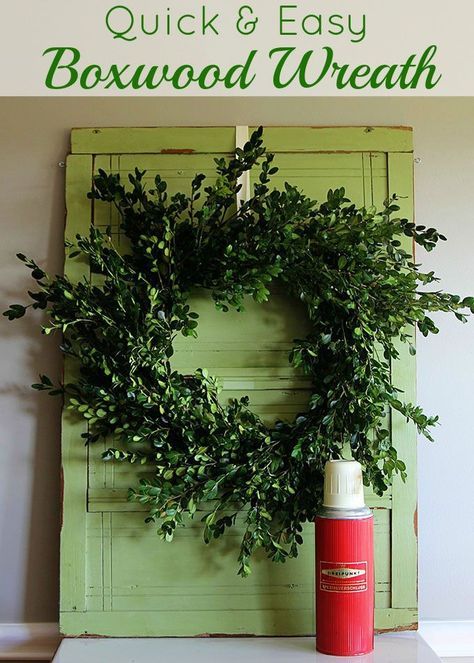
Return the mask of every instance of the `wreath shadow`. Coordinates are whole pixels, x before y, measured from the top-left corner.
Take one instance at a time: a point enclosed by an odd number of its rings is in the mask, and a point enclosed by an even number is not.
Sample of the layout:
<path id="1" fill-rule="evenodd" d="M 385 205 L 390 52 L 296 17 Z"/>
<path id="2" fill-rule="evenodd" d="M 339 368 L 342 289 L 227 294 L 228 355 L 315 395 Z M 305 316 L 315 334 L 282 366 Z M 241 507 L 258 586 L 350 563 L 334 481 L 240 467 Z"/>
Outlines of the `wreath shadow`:
<path id="1" fill-rule="evenodd" d="M 11 469 L 6 474 L 2 487 L 5 520 L 1 523 L 2 534 L 0 552 L 2 559 L 8 560 L 14 554 L 22 565 L 20 578 L 23 596 L 19 597 L 22 622 L 58 622 L 59 581 L 60 483 L 60 435 L 61 401 L 33 391 L 29 385 L 37 380 L 39 372 L 59 378 L 62 371 L 61 355 L 55 339 L 40 334 L 39 325 L 43 320 L 42 314 L 36 311 L 35 318 L 19 320 L 15 326 L 10 325 L 5 317 L 1 317 L 1 336 L 4 343 L 12 346 L 13 358 L 18 347 L 21 353 L 17 362 L 18 368 L 6 373 L 0 395 L 7 405 L 13 420 L 13 430 L 24 431 L 19 437 L 15 435 L 6 440 L 7 445 L 11 445 L 8 464 Z M 32 280 L 20 267 L 14 280 L 15 288 L 2 288 L 1 296 L 3 304 L 2 311 L 6 308 L 5 304 L 18 298 L 18 294 L 32 288 Z M 61 269 L 55 256 L 61 256 L 61 236 L 52 228 L 43 262 L 51 273 Z M 17 583 L 17 576 L 13 567 L 6 577 Z M 58 180 L 56 184 L 57 194 L 63 187 L 63 182 Z M 21 418 L 19 424 L 15 426 L 15 409 Z M 13 531 L 11 522 L 17 522 L 18 526 Z M 22 503 L 27 514 L 21 516 Z M 12 359 L 7 357 L 5 361 L 7 366 Z M 15 373 L 21 376 L 18 381 L 14 377 Z M 17 584 L 14 593 L 20 592 Z M 56 216 L 61 220 L 61 210 Z M 15 260 L 12 250 L 11 261 Z M 58 194 L 55 199 L 62 200 Z"/>

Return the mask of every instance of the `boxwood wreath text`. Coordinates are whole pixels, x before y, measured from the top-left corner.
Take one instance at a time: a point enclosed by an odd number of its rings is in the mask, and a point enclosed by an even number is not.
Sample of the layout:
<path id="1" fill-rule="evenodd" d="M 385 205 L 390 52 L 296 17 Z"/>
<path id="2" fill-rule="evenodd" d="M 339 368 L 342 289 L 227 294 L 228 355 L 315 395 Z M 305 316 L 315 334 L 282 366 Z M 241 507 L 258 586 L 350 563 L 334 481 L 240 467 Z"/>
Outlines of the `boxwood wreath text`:
<path id="1" fill-rule="evenodd" d="M 50 278 L 36 262 L 18 253 L 37 283 L 29 305 L 13 304 L 5 314 L 9 319 L 21 318 L 28 308 L 45 310 L 49 318 L 42 333 L 62 335 L 60 350 L 81 367 L 76 381 L 56 384 L 44 374 L 33 388 L 66 396 L 67 407 L 88 421 L 87 445 L 105 436 L 117 441 L 103 458 L 145 465 L 151 472 L 130 489 L 129 498 L 149 505 L 148 521 L 158 521 L 160 536 L 171 542 L 177 528 L 199 511 L 206 543 L 235 525 L 238 513 L 243 511 L 244 529 L 239 558 L 239 574 L 248 575 L 251 555 L 261 547 L 274 562 L 296 556 L 302 540 L 302 523 L 313 520 L 321 502 L 323 470 L 326 460 L 340 457 L 346 449 L 364 465 L 366 483 L 381 495 L 396 472 L 405 477 L 405 467 L 391 441 L 385 415 L 388 406 L 401 413 L 428 437 L 438 417 L 428 417 L 417 404 L 407 403 L 391 380 L 390 363 L 398 358 L 397 342 L 409 343 L 412 354 L 414 327 L 424 335 L 439 331 L 430 316 L 433 311 L 453 312 L 462 322 L 474 307 L 474 297 L 463 298 L 428 288 L 437 280 L 433 272 L 423 273 L 400 242 L 406 236 L 429 251 L 444 237 L 434 230 L 397 217 L 396 196 L 387 201 L 382 210 L 357 208 L 340 188 L 329 191 L 327 200 L 319 205 L 288 183 L 281 192 L 271 187 L 271 177 L 278 172 L 264 146 L 261 128 L 231 159 L 216 159 L 217 182 L 206 187 L 206 177 L 197 173 L 188 191 L 168 196 L 166 182 L 156 175 L 152 191 L 145 188 L 143 171 L 135 170 L 126 187 L 118 175 L 99 171 L 89 197 L 117 208 L 129 249 L 119 254 L 109 233 L 91 226 L 89 236 L 77 235 L 75 244 L 67 243 L 70 259 L 89 260 L 92 271 L 102 274 L 101 286 L 85 278 L 76 284 L 61 275 Z M 206 288 L 223 314 L 231 309 L 244 312 L 246 296 L 263 303 L 270 295 L 270 284 L 276 280 L 305 305 L 312 330 L 306 337 L 295 341 L 288 360 L 313 379 L 308 409 L 291 421 L 278 421 L 269 427 L 250 409 L 248 397 L 221 403 L 217 381 L 203 368 L 183 375 L 170 366 L 176 335 L 198 336 L 198 314 L 189 307 L 191 289 Z M 255 166 L 260 171 L 250 199 L 234 207 L 241 176 Z"/>

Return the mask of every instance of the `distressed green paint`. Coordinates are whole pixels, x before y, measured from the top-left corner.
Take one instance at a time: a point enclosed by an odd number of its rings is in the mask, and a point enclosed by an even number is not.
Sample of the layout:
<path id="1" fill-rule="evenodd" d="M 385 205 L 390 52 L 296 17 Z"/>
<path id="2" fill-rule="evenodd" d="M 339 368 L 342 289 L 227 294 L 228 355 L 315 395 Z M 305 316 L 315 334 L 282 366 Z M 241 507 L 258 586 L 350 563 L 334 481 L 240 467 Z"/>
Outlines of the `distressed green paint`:
<path id="1" fill-rule="evenodd" d="M 88 464 L 87 459 L 87 450 L 81 442 L 81 435 L 85 429 L 84 420 L 64 409 L 62 420 L 62 472 L 63 486 L 60 580 L 60 611 L 84 611 L 86 607 L 86 546 L 87 532 L 86 493 Z M 91 210 L 89 202 L 83 194 L 91 184 L 93 161 L 91 155 L 69 155 L 67 162 L 66 187 L 67 225 L 65 234 L 67 239 L 73 240 L 77 232 L 81 232 L 91 219 Z M 79 258 L 65 262 L 65 274 L 73 281 L 78 281 L 89 272 L 88 265 Z M 79 368 L 69 359 L 65 364 L 64 375 L 65 382 L 74 380 Z"/>
<path id="2" fill-rule="evenodd" d="M 70 636 L 85 633 L 122 636 L 197 635 L 207 633 L 223 633 L 271 635 L 302 635 L 314 632 L 314 558 L 313 525 L 304 525 L 305 542 L 299 558 L 278 566 L 260 558 L 250 579 L 237 578 L 235 568 L 239 531 L 232 532 L 207 548 L 202 542 L 199 518 L 180 532 L 172 544 L 163 543 L 143 520 L 144 514 L 140 505 L 126 502 L 127 487 L 135 482 L 137 469 L 126 464 L 104 463 L 99 456 L 107 443 L 98 443 L 85 452 L 80 436 L 82 424 L 63 417 L 64 514 L 61 566 L 61 630 Z M 288 352 L 294 338 L 306 333 L 305 311 L 276 287 L 269 304 L 248 303 L 246 315 L 218 312 L 209 298 L 201 293 L 193 294 L 194 306 L 201 314 L 198 339 L 177 339 L 173 361 L 179 371 L 207 367 L 222 381 L 222 399 L 248 394 L 253 408 L 269 422 L 279 417 L 291 417 L 306 406 L 310 386 L 306 378 L 288 365 Z M 403 194 L 403 214 L 413 215 L 411 131 L 398 128 L 285 128 L 266 129 L 266 141 L 281 169 L 275 184 L 281 187 L 286 179 L 321 201 L 329 188 L 343 185 L 356 204 L 380 205 L 390 192 Z M 91 219 L 100 227 L 112 226 L 114 240 L 123 246 L 115 210 L 86 200 L 92 173 L 102 168 L 125 175 L 136 166 L 147 170 L 150 181 L 158 171 L 169 183 L 170 193 L 186 188 L 197 171 L 207 173 L 212 182 L 215 156 L 232 152 L 236 128 L 161 128 L 157 129 L 81 129 L 73 131 L 73 156 L 69 157 L 67 177 L 68 235 L 87 231 Z M 376 550 L 376 627 L 382 630 L 412 626 L 416 619 L 416 540 L 413 529 L 413 514 L 416 500 L 415 441 L 413 430 L 403 420 L 392 417 L 392 436 L 408 466 L 408 485 L 395 484 L 382 499 L 369 492 L 367 499 L 375 514 Z M 397 384 L 411 397 L 414 392 L 414 360 L 406 352 L 392 370 Z M 87 273 L 87 265 L 66 261 L 66 271 L 75 279 Z M 66 375 L 73 375 L 74 367 L 66 363 Z"/>
<path id="3" fill-rule="evenodd" d="M 94 154 L 129 154 L 146 153 L 150 154 L 197 153 L 203 153 L 220 154 L 230 152 L 235 148 L 235 127 L 215 127 L 207 129 L 188 127 L 158 127 L 156 128 L 110 128 L 76 129 L 71 132 L 71 145 L 73 153 Z"/>
<path id="4" fill-rule="evenodd" d="M 143 153 L 154 154 L 172 151 L 203 153 L 225 153 L 235 149 L 235 127 L 213 127 L 203 128 L 181 127 L 156 127 L 154 128 L 89 128 L 73 129 L 71 138 L 72 152 L 79 154 L 132 154 Z M 361 152 L 410 152 L 413 148 L 413 136 L 411 127 L 369 127 L 267 127 L 265 131 L 265 141 L 269 149 L 276 152 L 354 151 Z"/>
<path id="5" fill-rule="evenodd" d="M 343 152 L 408 152 L 413 150 L 413 133 L 411 127 L 316 127 L 267 127 L 265 131 L 265 143 L 270 151 L 279 152 L 315 152 L 319 151 L 328 152 L 336 151 Z"/>
<path id="6" fill-rule="evenodd" d="M 402 482 L 399 477 L 395 477 L 392 489 L 393 502 L 392 523 L 392 607 L 417 606 L 417 504 L 416 481 L 417 439 L 414 423 L 407 423 L 400 413 L 394 412 L 392 416 L 392 437 L 399 454 L 407 463 L 408 475 L 406 483 Z M 399 203 L 402 215 L 412 219 L 414 215 L 413 190 L 413 160 L 411 155 L 399 154 L 390 154 L 388 158 L 389 180 L 390 190 L 397 193 L 400 197 Z M 399 343 L 400 360 L 392 365 L 392 376 L 394 383 L 403 390 L 403 398 L 416 403 L 416 366 L 414 358 L 410 357 L 408 345 Z M 407 237 L 404 248 L 408 250 L 414 250 Z"/>
<path id="7" fill-rule="evenodd" d="M 179 612 L 180 619 L 186 624 L 193 624 L 193 629 L 188 628 L 188 635 L 205 636 L 210 634 L 221 635 L 230 633 L 241 636 L 259 634 L 261 625 L 263 634 L 286 634 L 296 636 L 314 634 L 314 627 L 306 631 L 301 631 L 304 626 L 313 620 L 312 610 L 303 609 L 297 610 L 290 608 L 280 611 L 260 608 L 256 611 L 215 610 L 209 609 L 197 613 L 185 609 Z M 62 630 L 70 635 L 99 635 L 106 634 L 112 637 L 123 637 L 125 629 L 130 636 L 157 637 L 157 614 L 149 610 L 125 610 L 117 614 L 112 612 L 94 611 L 77 614 L 68 613 L 63 615 Z M 417 617 L 417 609 L 391 608 L 376 609 L 376 631 L 390 631 L 399 627 L 402 631 L 415 628 Z M 168 636 L 182 637 L 182 632 L 177 627 L 177 612 L 169 611 L 159 616 L 163 632 Z M 207 628 L 211 622 L 217 630 Z"/>

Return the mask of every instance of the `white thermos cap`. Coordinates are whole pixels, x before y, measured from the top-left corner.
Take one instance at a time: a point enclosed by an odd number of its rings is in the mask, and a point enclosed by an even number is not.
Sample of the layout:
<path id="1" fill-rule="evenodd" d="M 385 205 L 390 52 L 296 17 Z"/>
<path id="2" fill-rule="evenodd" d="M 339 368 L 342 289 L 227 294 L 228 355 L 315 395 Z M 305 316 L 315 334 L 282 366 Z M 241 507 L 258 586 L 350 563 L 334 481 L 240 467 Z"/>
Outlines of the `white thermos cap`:
<path id="1" fill-rule="evenodd" d="M 365 506 L 362 473 L 362 468 L 359 462 L 352 460 L 344 460 L 341 459 L 328 461 L 325 466 L 323 506 L 327 507 L 349 509 L 356 509 Z"/>

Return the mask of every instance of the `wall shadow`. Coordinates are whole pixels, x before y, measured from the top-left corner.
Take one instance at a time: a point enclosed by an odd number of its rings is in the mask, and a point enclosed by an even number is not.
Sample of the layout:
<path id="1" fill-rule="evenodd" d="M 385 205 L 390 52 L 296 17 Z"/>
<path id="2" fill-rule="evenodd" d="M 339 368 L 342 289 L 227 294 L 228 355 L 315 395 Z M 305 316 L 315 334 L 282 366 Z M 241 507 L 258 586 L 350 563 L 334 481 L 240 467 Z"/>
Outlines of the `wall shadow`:
<path id="1" fill-rule="evenodd" d="M 0 557 L 12 556 L 12 537 L 8 533 L 14 532 L 8 507 L 9 500 L 22 499 L 18 492 L 18 471 L 21 485 L 28 489 L 30 503 L 23 506 L 28 524 L 22 532 L 19 525 L 17 553 L 24 555 L 24 570 L 20 577 L 24 587 L 20 617 L 23 622 L 58 622 L 60 497 L 60 433 L 61 399 L 30 390 L 29 383 L 36 381 L 39 373 L 46 373 L 55 381 L 62 375 L 61 354 L 58 348 L 58 338 L 42 336 L 39 329 L 43 317 L 37 312 L 32 312 L 22 320 L 10 322 L 4 317 L 0 318 L 2 339 L 13 344 L 16 338 L 24 347 L 19 370 L 29 381 L 20 384 L 4 374 L 0 395 L 5 396 L 7 404 L 10 396 L 19 404 L 20 416 L 34 421 L 34 431 L 32 439 L 23 438 L 6 440 L 18 458 L 14 460 L 3 487 L 6 499 L 0 514 L 1 518 Z M 62 223 L 64 216 L 64 172 L 55 165 L 48 174 L 53 183 L 48 188 L 49 200 L 47 226 L 50 231 L 46 248 L 41 256 L 35 255 L 30 247 L 29 253 L 50 273 L 60 273 L 62 269 L 63 240 Z M 2 288 L 0 308 L 2 313 L 12 302 L 28 302 L 27 289 L 35 290 L 35 283 L 25 268 L 22 278 L 8 281 L 14 284 L 14 291 Z M 12 254 L 9 246 L 8 262 L 14 263 L 14 251 L 28 252 L 24 246 L 14 246 L 11 239 Z M 19 200 L 19 208 L 27 207 L 28 201 Z M 24 196 L 34 195 L 34 190 Z"/>

